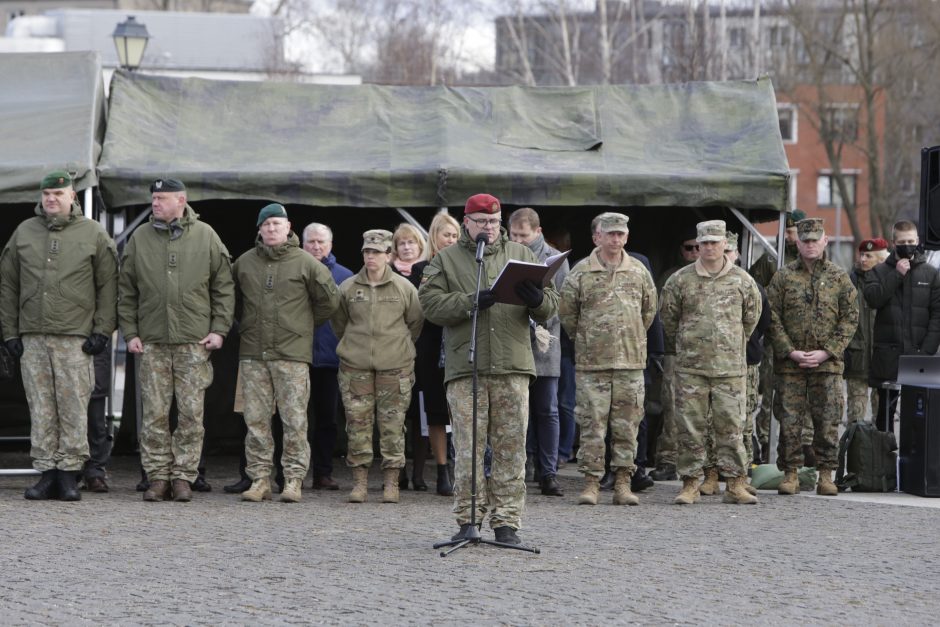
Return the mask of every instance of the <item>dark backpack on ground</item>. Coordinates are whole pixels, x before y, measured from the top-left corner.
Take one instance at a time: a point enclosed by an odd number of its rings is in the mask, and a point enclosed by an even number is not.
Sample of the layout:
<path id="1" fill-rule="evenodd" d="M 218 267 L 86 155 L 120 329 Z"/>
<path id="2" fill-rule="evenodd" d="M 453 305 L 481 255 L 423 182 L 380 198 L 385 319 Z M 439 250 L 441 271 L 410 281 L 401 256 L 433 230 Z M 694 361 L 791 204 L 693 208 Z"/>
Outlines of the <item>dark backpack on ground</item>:
<path id="1" fill-rule="evenodd" d="M 840 439 L 838 456 L 839 460 L 836 482 L 840 492 L 849 489 L 854 492 L 881 492 L 894 491 L 897 483 L 897 445 L 894 433 L 879 431 L 874 424 L 863 422 L 853 422 L 846 429 Z"/>

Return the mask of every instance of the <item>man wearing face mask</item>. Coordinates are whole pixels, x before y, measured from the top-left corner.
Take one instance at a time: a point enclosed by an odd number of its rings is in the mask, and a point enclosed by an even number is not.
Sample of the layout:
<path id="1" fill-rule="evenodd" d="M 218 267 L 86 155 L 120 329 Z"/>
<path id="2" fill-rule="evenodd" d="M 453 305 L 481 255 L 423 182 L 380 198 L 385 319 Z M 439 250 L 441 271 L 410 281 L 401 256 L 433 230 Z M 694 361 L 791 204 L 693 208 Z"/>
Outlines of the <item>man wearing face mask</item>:
<path id="1" fill-rule="evenodd" d="M 893 226 L 894 250 L 884 263 L 878 265 L 867 274 L 863 289 L 864 297 L 871 308 L 876 309 L 873 339 L 873 353 L 868 385 L 878 389 L 879 401 L 876 423 L 880 430 L 893 430 L 893 416 L 899 393 L 893 390 L 887 390 L 880 387 L 884 382 L 897 380 L 899 355 L 919 354 L 934 355 L 940 345 L 940 272 L 927 262 L 923 249 L 919 244 L 916 224 L 902 219 Z M 890 414 L 886 424 L 886 413 Z"/>

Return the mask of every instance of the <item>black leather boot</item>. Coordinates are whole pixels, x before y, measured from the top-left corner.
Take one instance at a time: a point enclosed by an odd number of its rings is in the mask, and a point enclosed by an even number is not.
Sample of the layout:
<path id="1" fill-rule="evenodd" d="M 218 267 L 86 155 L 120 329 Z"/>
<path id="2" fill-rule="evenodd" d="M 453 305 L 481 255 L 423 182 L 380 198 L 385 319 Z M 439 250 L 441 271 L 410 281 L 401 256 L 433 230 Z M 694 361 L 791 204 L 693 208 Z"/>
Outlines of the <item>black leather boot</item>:
<path id="1" fill-rule="evenodd" d="M 77 501 L 81 500 L 81 494 L 77 486 L 76 473 L 72 471 L 59 470 L 57 474 L 59 490 L 59 499 L 63 501 Z"/>
<path id="2" fill-rule="evenodd" d="M 26 490 L 24 494 L 25 499 L 30 500 L 46 500 L 58 497 L 58 490 L 57 479 L 58 471 L 54 469 L 42 471 L 41 479 L 32 487 Z"/>
<path id="3" fill-rule="evenodd" d="M 453 496 L 454 492 L 449 473 L 449 468 L 447 464 L 439 464 L 437 467 L 437 494 L 443 496 Z"/>

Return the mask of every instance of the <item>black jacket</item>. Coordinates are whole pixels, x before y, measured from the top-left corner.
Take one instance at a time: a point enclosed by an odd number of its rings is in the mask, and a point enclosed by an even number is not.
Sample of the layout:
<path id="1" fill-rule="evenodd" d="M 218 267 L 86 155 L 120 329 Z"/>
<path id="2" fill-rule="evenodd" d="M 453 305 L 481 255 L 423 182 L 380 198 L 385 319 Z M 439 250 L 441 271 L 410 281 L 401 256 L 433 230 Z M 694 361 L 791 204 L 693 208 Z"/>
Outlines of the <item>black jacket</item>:
<path id="1" fill-rule="evenodd" d="M 772 318 L 771 308 L 768 301 L 764 288 L 758 283 L 758 288 L 761 295 L 762 310 L 756 326 L 748 340 L 746 348 L 746 362 L 749 366 L 760 364 L 764 355 L 764 347 L 763 338 L 770 326 Z"/>
<path id="2" fill-rule="evenodd" d="M 897 377 L 899 356 L 903 354 L 935 354 L 940 344 L 940 272 L 926 262 L 926 257 L 921 253 L 915 254 L 911 261 L 911 270 L 903 277 L 896 271 L 897 257 L 893 252 L 884 263 L 878 265 L 866 274 L 863 291 L 865 299 L 870 307 L 876 310 L 873 338 L 873 349 L 869 380 L 870 385 L 877 386 L 886 381 L 895 381 Z"/>

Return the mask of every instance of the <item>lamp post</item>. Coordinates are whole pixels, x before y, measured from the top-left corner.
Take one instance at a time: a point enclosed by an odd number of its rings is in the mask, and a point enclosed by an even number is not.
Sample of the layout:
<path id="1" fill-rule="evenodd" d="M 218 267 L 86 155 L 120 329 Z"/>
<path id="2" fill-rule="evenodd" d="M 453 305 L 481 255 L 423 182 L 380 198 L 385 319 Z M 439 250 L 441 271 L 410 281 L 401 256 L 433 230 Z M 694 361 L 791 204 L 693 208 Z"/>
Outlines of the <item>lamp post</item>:
<path id="1" fill-rule="evenodd" d="M 120 66 L 131 71 L 137 69 L 140 65 L 150 36 L 144 24 L 137 22 L 133 16 L 128 16 L 127 20 L 117 25 L 112 35 L 116 48 Z"/>

